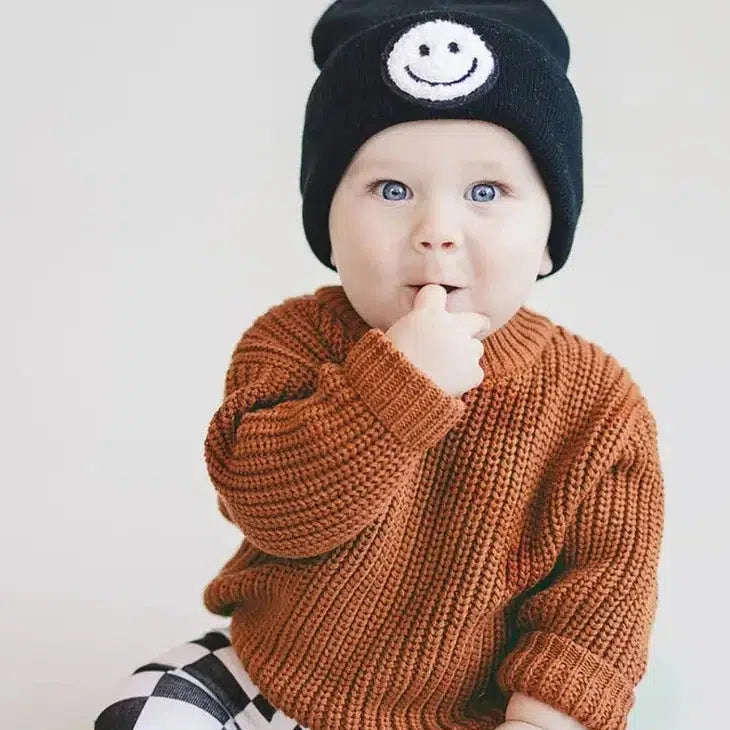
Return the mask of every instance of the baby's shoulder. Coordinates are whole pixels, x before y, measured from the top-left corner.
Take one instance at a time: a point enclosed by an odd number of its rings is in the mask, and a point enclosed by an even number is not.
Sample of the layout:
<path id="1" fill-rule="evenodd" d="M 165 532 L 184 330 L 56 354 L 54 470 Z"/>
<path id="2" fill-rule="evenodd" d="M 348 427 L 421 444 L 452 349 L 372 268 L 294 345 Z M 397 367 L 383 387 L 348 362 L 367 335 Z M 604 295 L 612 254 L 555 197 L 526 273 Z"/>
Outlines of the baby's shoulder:
<path id="1" fill-rule="evenodd" d="M 309 292 L 289 295 L 269 306 L 261 313 L 257 315 L 249 328 L 244 332 L 243 339 L 264 338 L 273 345 L 290 349 L 295 346 L 298 350 L 307 352 L 309 356 L 321 362 L 336 361 L 343 342 L 347 341 L 350 330 L 348 323 L 354 321 L 356 324 L 361 321 L 348 304 L 341 287 L 331 286 L 324 286 Z"/>
<path id="2" fill-rule="evenodd" d="M 553 362 L 552 371 L 556 373 L 556 384 L 565 394 L 567 398 L 580 399 L 601 403 L 624 401 L 628 404 L 646 400 L 639 384 L 628 367 L 617 354 L 585 334 L 562 324 L 553 321 L 552 335 L 544 356 L 547 363 Z"/>
<path id="3" fill-rule="evenodd" d="M 628 370 L 617 355 L 608 348 L 585 334 L 562 324 L 552 321 L 553 325 L 552 335 L 550 343 L 553 353 L 565 362 L 574 362 L 584 370 L 600 372 L 605 373 L 609 378 L 621 372 L 628 374 Z"/>
<path id="4" fill-rule="evenodd" d="M 308 320 L 314 327 L 324 320 L 329 320 L 339 314 L 338 310 L 347 309 L 348 302 L 341 286 L 328 285 L 319 287 L 313 291 L 289 296 L 271 306 L 263 316 L 267 316 L 271 314 L 292 316 Z"/>
<path id="5" fill-rule="evenodd" d="M 610 461 L 614 459 L 632 432 L 635 423 L 653 423 L 649 403 L 638 382 L 618 355 L 589 337 L 564 325 L 554 323 L 548 351 L 543 357 L 543 368 L 539 371 L 542 382 L 549 384 L 544 411 L 559 434 L 555 441 L 564 452 L 567 462 L 591 464 L 596 473 L 600 473 Z"/>

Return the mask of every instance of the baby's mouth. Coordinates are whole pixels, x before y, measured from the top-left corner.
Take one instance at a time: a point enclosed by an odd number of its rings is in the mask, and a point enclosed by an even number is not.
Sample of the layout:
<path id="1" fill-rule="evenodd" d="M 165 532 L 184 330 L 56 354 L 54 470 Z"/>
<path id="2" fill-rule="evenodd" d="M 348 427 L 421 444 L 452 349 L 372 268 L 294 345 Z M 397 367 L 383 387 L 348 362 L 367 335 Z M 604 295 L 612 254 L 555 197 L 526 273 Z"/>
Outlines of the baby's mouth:
<path id="1" fill-rule="evenodd" d="M 461 289 L 462 287 L 455 286 L 443 284 L 439 284 L 449 293 L 455 290 Z M 409 289 L 410 288 L 416 291 L 420 290 L 424 286 L 428 283 L 418 285 L 409 285 Z"/>

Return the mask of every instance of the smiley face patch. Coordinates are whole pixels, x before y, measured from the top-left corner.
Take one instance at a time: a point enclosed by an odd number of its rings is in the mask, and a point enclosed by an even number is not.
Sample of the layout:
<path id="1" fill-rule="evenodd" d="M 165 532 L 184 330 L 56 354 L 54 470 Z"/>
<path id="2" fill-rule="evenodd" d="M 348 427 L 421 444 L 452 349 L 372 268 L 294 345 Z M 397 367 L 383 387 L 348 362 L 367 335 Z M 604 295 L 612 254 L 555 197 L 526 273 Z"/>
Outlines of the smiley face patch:
<path id="1" fill-rule="evenodd" d="M 383 55 L 383 76 L 387 83 L 406 96 L 429 103 L 453 104 L 478 91 L 484 92 L 490 88 L 496 79 L 498 70 L 496 57 L 481 37 L 469 26 L 448 20 L 439 19 L 418 23 L 401 34 L 391 42 Z"/>

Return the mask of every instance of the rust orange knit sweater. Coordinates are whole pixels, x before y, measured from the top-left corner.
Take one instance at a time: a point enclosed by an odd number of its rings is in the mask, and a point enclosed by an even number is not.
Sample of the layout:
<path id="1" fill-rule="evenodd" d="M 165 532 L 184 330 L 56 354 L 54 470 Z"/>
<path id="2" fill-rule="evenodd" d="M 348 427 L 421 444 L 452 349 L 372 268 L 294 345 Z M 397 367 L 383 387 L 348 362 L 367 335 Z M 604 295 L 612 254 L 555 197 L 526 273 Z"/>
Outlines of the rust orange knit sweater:
<path id="1" fill-rule="evenodd" d="M 203 599 L 210 612 L 231 618 L 232 644 L 250 676 L 273 705 L 312 730 L 491 730 L 502 722 L 510 694 L 517 690 L 558 708 L 592 730 L 623 730 L 633 703 L 633 690 L 645 672 L 657 600 L 657 577 L 664 518 L 664 490 L 654 418 L 636 384 L 611 355 L 525 306 L 485 340 L 483 384 L 459 398 L 449 396 L 412 364 L 379 329 L 370 328 L 352 308 L 341 286 L 328 286 L 272 307 L 248 328 L 236 346 L 226 378 L 224 400 L 212 418 L 205 442 L 205 458 L 221 511 L 245 536 L 239 549 L 204 590 Z"/>

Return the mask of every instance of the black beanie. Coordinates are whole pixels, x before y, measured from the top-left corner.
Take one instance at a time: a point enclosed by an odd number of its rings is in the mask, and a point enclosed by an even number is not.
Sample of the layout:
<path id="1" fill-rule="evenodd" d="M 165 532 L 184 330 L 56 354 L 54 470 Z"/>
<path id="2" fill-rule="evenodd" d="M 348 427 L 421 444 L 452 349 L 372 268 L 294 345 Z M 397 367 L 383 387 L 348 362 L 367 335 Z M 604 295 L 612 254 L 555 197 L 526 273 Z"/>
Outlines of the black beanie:
<path id="1" fill-rule="evenodd" d="M 461 119 L 490 121 L 511 131 L 528 149 L 547 189 L 552 206 L 552 224 L 548 244 L 554 269 L 537 280 L 558 272 L 569 255 L 583 198 L 581 129 L 582 117 L 578 99 L 566 75 L 570 54 L 568 39 L 553 13 L 541 0 L 485 0 L 469 2 L 436 2 L 425 0 L 337 0 L 325 11 L 311 32 L 315 62 L 321 71 L 308 97 L 303 131 L 300 183 L 304 232 L 315 255 L 327 267 L 336 271 L 330 260 L 329 209 L 338 183 L 360 146 L 373 135 L 394 124 L 424 119 Z"/>

